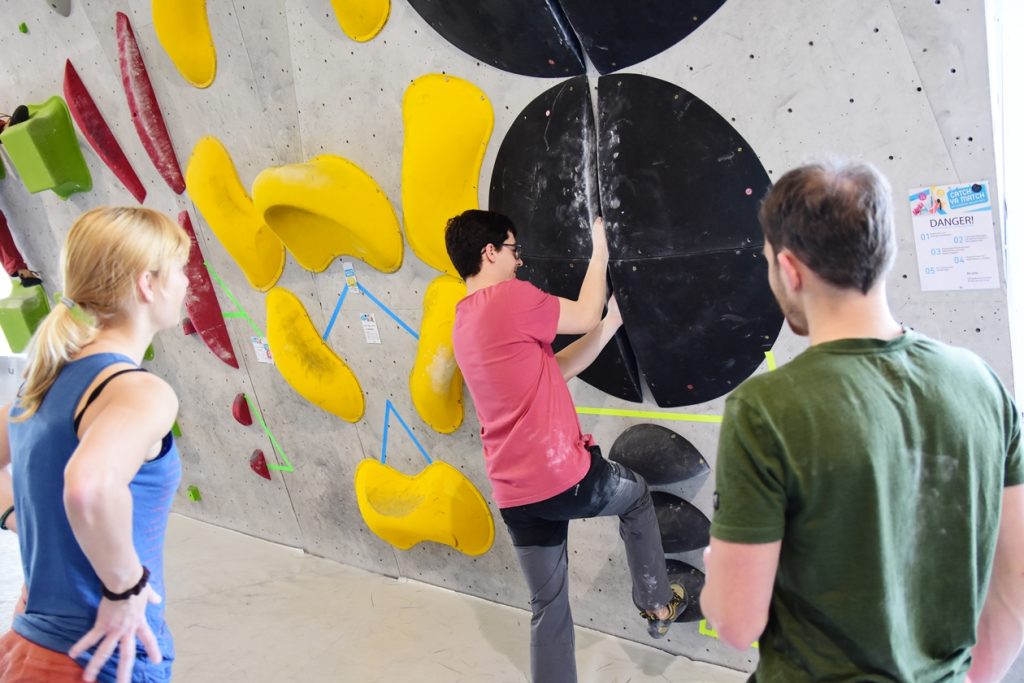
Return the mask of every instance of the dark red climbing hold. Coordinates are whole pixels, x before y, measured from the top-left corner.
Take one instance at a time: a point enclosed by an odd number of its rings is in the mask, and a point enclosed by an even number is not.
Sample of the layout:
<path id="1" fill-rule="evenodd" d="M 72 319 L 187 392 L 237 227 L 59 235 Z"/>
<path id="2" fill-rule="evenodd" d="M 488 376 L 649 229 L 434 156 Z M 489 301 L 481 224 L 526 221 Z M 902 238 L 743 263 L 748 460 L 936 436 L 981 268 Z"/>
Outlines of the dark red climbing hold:
<path id="1" fill-rule="evenodd" d="M 253 420 L 251 414 L 249 406 L 244 393 L 238 393 L 234 399 L 232 407 L 232 413 L 237 422 L 245 426 L 249 426 L 253 424 Z"/>
<path id="2" fill-rule="evenodd" d="M 190 336 L 197 333 L 197 331 L 195 327 L 190 318 L 186 317 L 182 321 L 182 328 L 183 332 L 186 336 Z"/>
<path id="3" fill-rule="evenodd" d="M 260 476 L 271 481 L 271 477 L 265 456 L 262 450 L 256 448 L 250 458 L 250 466 L 253 471 Z"/>

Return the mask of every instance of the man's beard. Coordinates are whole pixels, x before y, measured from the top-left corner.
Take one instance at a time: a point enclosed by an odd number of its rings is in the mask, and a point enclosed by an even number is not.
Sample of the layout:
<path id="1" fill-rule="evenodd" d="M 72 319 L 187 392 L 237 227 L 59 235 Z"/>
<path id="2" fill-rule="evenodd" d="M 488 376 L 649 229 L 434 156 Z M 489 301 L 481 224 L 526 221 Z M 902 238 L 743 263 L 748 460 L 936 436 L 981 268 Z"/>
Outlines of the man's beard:
<path id="1" fill-rule="evenodd" d="M 795 322 L 791 317 L 787 315 L 786 318 L 787 323 L 794 333 L 799 336 L 808 336 L 809 332 L 808 326 L 804 323 Z"/>

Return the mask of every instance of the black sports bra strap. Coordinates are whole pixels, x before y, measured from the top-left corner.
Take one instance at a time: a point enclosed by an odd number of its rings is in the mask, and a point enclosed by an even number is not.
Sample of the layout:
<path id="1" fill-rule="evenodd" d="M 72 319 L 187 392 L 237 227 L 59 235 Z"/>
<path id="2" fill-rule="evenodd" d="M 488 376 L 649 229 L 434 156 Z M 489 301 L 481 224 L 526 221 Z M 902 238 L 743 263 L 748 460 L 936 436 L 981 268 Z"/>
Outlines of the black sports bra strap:
<path id="1" fill-rule="evenodd" d="M 98 397 L 104 388 L 116 377 L 123 374 L 133 372 L 146 372 L 145 368 L 129 368 L 116 371 L 102 381 L 91 393 L 82 409 L 74 419 L 74 431 L 77 436 L 80 423 L 84 414 L 88 408 Z"/>

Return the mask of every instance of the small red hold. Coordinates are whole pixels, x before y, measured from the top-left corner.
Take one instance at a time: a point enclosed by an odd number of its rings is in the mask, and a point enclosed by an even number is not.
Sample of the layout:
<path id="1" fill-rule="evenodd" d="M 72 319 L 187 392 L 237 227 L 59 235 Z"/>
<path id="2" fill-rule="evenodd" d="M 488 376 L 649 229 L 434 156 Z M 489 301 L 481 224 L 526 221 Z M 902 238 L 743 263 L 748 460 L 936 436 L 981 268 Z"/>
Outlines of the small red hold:
<path id="1" fill-rule="evenodd" d="M 253 425 L 253 421 L 247 399 L 244 393 L 238 393 L 234 399 L 232 406 L 232 413 L 237 422 L 245 426 Z"/>
<path id="2" fill-rule="evenodd" d="M 186 317 L 182 321 L 182 328 L 183 332 L 186 336 L 190 336 L 196 333 L 197 331 L 193 323 L 190 318 Z"/>
<path id="3" fill-rule="evenodd" d="M 265 456 L 262 450 L 256 448 L 251 455 L 249 463 L 252 470 L 260 476 L 271 481 L 271 477 Z"/>

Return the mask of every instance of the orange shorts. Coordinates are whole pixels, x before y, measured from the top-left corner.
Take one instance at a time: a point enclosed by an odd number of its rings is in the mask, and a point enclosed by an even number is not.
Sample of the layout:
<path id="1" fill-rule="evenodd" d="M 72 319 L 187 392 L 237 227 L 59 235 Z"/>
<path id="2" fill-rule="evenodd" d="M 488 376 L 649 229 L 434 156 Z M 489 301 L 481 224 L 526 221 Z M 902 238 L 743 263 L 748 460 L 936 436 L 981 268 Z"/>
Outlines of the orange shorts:
<path id="1" fill-rule="evenodd" d="M 82 680 L 84 669 L 66 654 L 53 651 L 35 644 L 21 636 L 12 630 L 0 637 L 0 683 L 63 683 L 78 682 Z"/>

